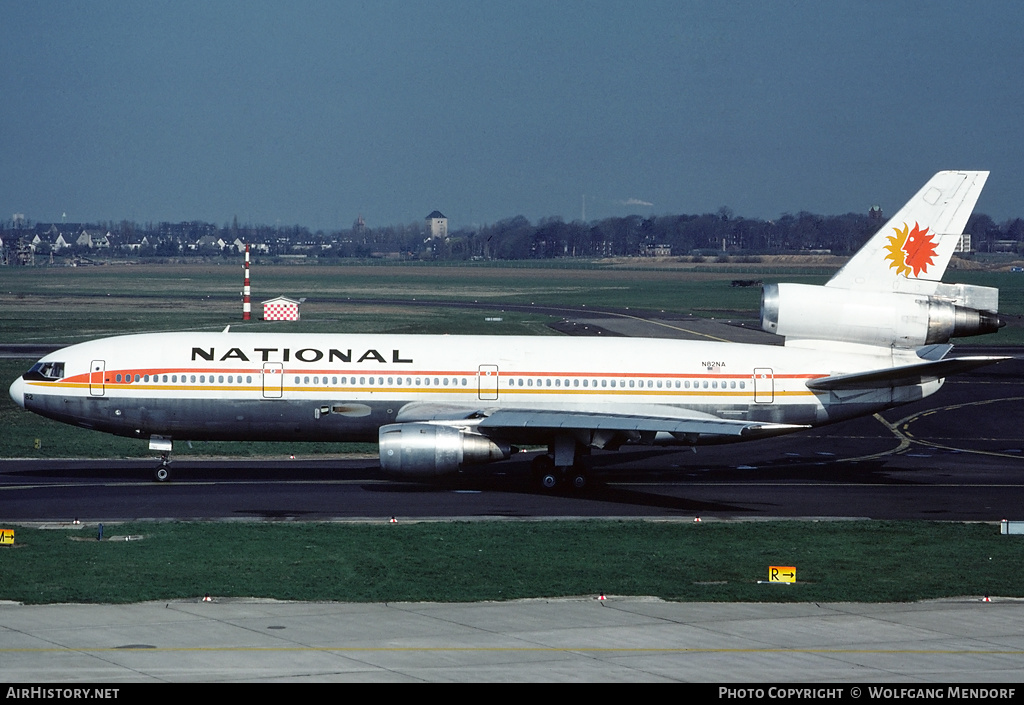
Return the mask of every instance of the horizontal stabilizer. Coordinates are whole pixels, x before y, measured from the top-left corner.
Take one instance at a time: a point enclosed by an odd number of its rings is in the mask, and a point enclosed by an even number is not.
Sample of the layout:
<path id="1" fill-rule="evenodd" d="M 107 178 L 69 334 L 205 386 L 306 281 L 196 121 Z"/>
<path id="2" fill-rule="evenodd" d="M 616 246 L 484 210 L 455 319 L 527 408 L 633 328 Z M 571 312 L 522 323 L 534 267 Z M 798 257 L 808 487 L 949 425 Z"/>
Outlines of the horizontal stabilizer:
<path id="1" fill-rule="evenodd" d="M 806 386 L 815 391 L 865 389 L 877 389 L 916 385 L 942 378 L 953 374 L 965 372 L 1011 358 L 991 356 L 978 356 L 975 357 L 954 358 L 897 367 L 820 378 L 809 381 Z"/>

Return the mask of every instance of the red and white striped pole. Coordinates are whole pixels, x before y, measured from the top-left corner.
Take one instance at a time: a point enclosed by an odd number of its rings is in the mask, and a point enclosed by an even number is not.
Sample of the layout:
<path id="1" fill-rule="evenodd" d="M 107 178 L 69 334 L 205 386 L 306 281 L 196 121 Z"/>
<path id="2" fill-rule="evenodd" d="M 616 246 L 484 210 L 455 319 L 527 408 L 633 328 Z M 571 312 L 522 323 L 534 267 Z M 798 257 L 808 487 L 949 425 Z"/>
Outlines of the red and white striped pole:
<path id="1" fill-rule="evenodd" d="M 245 244 L 245 254 L 243 300 L 243 315 L 242 320 L 246 321 L 250 320 L 251 316 L 250 285 L 249 269 L 250 265 L 250 244 Z"/>

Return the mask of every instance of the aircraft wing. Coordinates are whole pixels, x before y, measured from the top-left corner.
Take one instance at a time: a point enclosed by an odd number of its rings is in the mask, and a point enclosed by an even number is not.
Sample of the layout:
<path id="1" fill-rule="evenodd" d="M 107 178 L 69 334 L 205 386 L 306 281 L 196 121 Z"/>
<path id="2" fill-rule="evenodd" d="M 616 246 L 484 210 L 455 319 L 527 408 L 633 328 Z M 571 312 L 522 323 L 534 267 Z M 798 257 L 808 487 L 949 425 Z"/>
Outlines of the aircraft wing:
<path id="1" fill-rule="evenodd" d="M 992 356 L 977 356 L 973 357 L 953 358 L 864 372 L 837 375 L 809 380 L 806 385 L 810 390 L 819 391 L 865 389 L 873 389 L 916 385 L 942 378 L 952 374 L 964 372 L 1011 358 Z"/>
<path id="2" fill-rule="evenodd" d="M 465 421 L 472 423 L 481 433 L 498 436 L 542 435 L 547 432 L 568 431 L 583 431 L 631 433 L 667 433 L 677 436 L 693 435 L 749 437 L 800 429 L 808 426 L 746 420 L 726 419 L 713 415 L 675 407 L 635 406 L 624 412 L 594 412 L 576 409 L 562 410 L 452 405 L 444 404 L 410 404 L 402 409 L 395 421 L 402 422 L 415 422 L 454 423 Z"/>
<path id="3" fill-rule="evenodd" d="M 484 432 L 509 431 L 519 429 L 546 430 L 580 430 L 648 433 L 665 432 L 675 435 L 689 435 L 748 436 L 806 428 L 807 426 L 756 421 L 725 419 L 708 414 L 680 417 L 572 411 L 533 410 L 529 409 L 499 409 L 491 412 L 479 422 L 478 428 Z"/>

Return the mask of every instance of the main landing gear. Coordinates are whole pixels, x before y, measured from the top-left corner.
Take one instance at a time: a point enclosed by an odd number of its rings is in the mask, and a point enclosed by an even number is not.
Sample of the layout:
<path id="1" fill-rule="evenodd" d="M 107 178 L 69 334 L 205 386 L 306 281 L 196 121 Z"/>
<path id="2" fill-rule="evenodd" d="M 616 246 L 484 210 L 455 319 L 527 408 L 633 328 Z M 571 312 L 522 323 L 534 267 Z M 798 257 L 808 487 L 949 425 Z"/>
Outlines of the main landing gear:
<path id="1" fill-rule="evenodd" d="M 583 457 L 588 454 L 588 448 L 578 444 L 573 440 L 559 438 L 552 446 L 549 453 L 535 457 L 531 466 L 535 482 L 545 491 L 551 491 L 562 488 L 566 488 L 576 491 L 582 491 L 591 484 L 590 474 L 583 461 Z"/>

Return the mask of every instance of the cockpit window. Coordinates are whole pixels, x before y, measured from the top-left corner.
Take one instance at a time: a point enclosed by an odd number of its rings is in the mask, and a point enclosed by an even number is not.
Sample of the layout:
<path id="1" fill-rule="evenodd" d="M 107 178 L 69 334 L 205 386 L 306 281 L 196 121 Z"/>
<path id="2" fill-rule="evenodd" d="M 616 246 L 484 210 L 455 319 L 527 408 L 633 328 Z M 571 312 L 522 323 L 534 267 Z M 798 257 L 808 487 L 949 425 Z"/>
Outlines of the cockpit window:
<path id="1" fill-rule="evenodd" d="M 58 380 L 64 377 L 65 362 L 42 361 L 35 364 L 23 377 L 27 380 L 51 381 Z"/>

